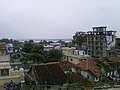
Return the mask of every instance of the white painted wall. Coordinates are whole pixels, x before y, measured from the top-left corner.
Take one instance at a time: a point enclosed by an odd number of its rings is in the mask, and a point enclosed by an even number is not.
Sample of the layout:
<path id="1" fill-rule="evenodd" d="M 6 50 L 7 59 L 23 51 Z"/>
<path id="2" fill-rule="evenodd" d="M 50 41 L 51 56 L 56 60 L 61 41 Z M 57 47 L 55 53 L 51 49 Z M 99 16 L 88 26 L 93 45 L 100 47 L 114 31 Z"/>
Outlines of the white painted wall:
<path id="1" fill-rule="evenodd" d="M 85 51 L 83 50 L 74 50 L 74 55 L 85 55 Z"/>

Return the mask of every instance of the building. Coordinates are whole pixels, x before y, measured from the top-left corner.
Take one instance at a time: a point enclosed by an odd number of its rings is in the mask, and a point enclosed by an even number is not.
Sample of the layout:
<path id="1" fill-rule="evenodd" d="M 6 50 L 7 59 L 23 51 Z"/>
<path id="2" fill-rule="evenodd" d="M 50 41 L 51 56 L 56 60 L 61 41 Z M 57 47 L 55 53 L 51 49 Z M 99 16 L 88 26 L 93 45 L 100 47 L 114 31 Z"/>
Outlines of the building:
<path id="1" fill-rule="evenodd" d="M 6 45 L 7 53 L 9 53 L 9 54 L 14 52 L 14 48 L 12 43 Z"/>
<path id="2" fill-rule="evenodd" d="M 18 69 L 15 70 L 14 68 L 11 68 L 10 63 L 10 56 L 5 52 L 7 51 L 6 48 L 6 44 L 4 43 L 0 43 L 0 86 L 3 87 L 5 83 L 9 83 L 11 80 L 15 83 L 17 84 L 21 83 L 21 77 L 20 70 Z"/>
<path id="3" fill-rule="evenodd" d="M 68 61 L 74 64 L 76 64 L 81 63 L 79 62 L 85 59 L 90 58 L 90 56 L 84 53 L 86 52 L 83 50 L 78 50 L 74 47 L 63 47 L 62 49 L 63 57 L 63 61 Z"/>
<path id="4" fill-rule="evenodd" d="M 0 55 L 5 55 L 6 53 L 6 44 L 4 43 L 0 43 Z"/>
<path id="5" fill-rule="evenodd" d="M 93 60 L 86 60 L 82 61 L 80 63 L 76 64 L 76 68 L 77 66 L 79 71 L 83 77 L 86 78 L 91 81 L 95 81 L 96 82 L 101 80 L 101 78 L 102 74 L 100 70 L 97 69 L 96 62 Z M 79 70 L 79 69 L 80 69 L 81 70 Z"/>
<path id="6" fill-rule="evenodd" d="M 93 31 L 88 31 L 87 34 L 87 44 L 88 48 L 87 53 L 92 56 L 95 57 L 97 57 L 109 55 L 111 54 L 111 49 L 115 47 L 115 37 L 116 31 L 111 31 L 113 30 L 107 31 L 106 29 L 107 27 L 102 26 L 100 27 L 93 27 Z"/>
<path id="7" fill-rule="evenodd" d="M 55 48 L 51 45 L 44 45 L 44 51 L 49 51 Z"/>
<path id="8" fill-rule="evenodd" d="M 67 61 L 62 61 L 60 62 L 54 62 L 42 64 L 34 64 L 31 68 L 27 75 L 25 76 L 25 80 L 27 85 L 31 85 L 35 84 L 40 86 L 43 87 L 44 90 L 65 90 L 67 89 L 67 85 L 70 84 L 74 83 L 78 83 L 83 86 L 83 85 L 85 86 L 90 85 L 92 84 L 79 73 L 76 72 L 76 68 L 75 65 Z"/>
<path id="9" fill-rule="evenodd" d="M 33 65 L 28 73 L 29 74 L 25 77 L 26 83 L 26 84 L 31 85 L 33 85 L 33 83 L 41 86 L 41 88 L 42 86 L 44 90 L 58 90 L 58 89 L 66 86 L 67 84 L 67 77 L 64 72 L 59 63 L 55 62 L 54 63 L 40 64 L 35 64 Z"/>
<path id="10" fill-rule="evenodd" d="M 116 38 L 115 41 L 116 39 L 116 44 L 115 44 L 117 49 L 120 49 L 120 38 Z"/>
<path id="11" fill-rule="evenodd" d="M 11 80 L 15 83 L 17 84 L 21 83 L 21 79 L 20 70 L 13 70 L 15 69 L 11 68 L 10 63 L 6 62 L 2 63 L 0 63 L 0 86 L 4 86 L 5 83 L 9 83 Z"/>

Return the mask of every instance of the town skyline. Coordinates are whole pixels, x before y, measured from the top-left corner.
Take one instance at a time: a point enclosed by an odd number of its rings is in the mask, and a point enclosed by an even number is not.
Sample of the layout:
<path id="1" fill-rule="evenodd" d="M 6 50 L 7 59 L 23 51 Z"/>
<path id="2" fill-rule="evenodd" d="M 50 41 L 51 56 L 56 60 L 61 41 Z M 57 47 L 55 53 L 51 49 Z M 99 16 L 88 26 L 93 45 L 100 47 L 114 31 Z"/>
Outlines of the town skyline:
<path id="1" fill-rule="evenodd" d="M 107 26 L 107 30 L 112 30 L 117 31 L 116 36 L 119 37 L 120 33 L 119 28 L 120 30 L 119 22 L 120 24 L 120 17 L 119 19 L 120 14 L 119 11 L 120 7 L 119 5 L 120 1 L 118 0 L 83 0 L 57 0 L 59 1 L 53 0 L 22 0 L 18 1 L 14 0 L 0 0 L 0 13 L 1 11 L 0 18 L 0 38 L 4 38 L 21 39 L 57 39 L 72 38 L 76 31 L 82 31 L 84 32 L 91 31 L 93 26 Z"/>

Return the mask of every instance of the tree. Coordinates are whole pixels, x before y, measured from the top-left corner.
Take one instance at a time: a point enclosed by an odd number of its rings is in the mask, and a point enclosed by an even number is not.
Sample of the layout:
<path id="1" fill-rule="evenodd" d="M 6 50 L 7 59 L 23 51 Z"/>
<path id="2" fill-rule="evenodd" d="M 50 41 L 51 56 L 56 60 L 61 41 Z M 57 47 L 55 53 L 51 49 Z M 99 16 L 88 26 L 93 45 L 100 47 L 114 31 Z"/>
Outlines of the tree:
<path id="1" fill-rule="evenodd" d="M 47 60 L 46 58 L 45 62 L 53 62 L 60 61 L 63 55 L 61 51 L 56 49 L 51 49 L 53 50 L 48 51 Z"/>
<path id="2" fill-rule="evenodd" d="M 32 39 L 28 41 L 28 42 L 33 44 L 34 42 Z"/>
<path id="3" fill-rule="evenodd" d="M 14 41 L 12 39 L 4 38 L 0 40 L 0 42 L 4 42 L 8 44 L 8 43 L 12 43 Z"/>
<path id="4" fill-rule="evenodd" d="M 86 32 L 76 32 L 74 36 L 73 37 L 73 41 L 72 42 L 77 45 L 80 46 L 81 46 L 81 44 L 87 41 L 87 37 L 85 33 Z"/>
<path id="5" fill-rule="evenodd" d="M 62 52 L 59 50 L 54 49 L 49 51 L 44 51 L 44 47 L 43 46 L 39 44 L 34 44 L 36 43 L 32 44 L 27 42 L 26 44 L 25 42 L 25 46 L 24 44 L 22 51 L 25 52 L 25 56 L 24 54 L 21 59 L 22 62 L 22 58 L 24 63 L 25 63 L 29 61 L 33 61 L 35 63 L 52 62 L 53 62 L 61 60 L 62 56 Z"/>
<path id="6" fill-rule="evenodd" d="M 26 42 L 22 48 L 22 51 L 27 53 L 31 53 L 32 49 L 34 45 L 30 43 L 27 42 L 27 44 Z"/>
<path id="7" fill-rule="evenodd" d="M 36 63 L 40 63 L 44 62 L 44 56 L 41 54 L 35 53 L 31 53 L 29 54 L 27 60 L 28 58 L 31 62 L 32 61 Z"/>
<path id="8" fill-rule="evenodd" d="M 31 50 L 32 53 L 42 53 L 44 48 L 42 45 L 34 45 Z"/>
<path id="9" fill-rule="evenodd" d="M 24 63 L 26 59 L 26 62 L 31 61 L 36 62 L 34 63 L 39 62 L 43 62 L 45 60 L 44 55 L 43 46 L 39 44 L 37 44 L 33 43 L 35 44 L 31 43 L 28 42 L 26 43 L 25 44 L 23 47 L 22 51 L 26 53 L 26 54 L 22 56 L 24 58 L 22 58 L 21 58 L 21 62 L 22 60 L 23 59 L 23 61 Z"/>

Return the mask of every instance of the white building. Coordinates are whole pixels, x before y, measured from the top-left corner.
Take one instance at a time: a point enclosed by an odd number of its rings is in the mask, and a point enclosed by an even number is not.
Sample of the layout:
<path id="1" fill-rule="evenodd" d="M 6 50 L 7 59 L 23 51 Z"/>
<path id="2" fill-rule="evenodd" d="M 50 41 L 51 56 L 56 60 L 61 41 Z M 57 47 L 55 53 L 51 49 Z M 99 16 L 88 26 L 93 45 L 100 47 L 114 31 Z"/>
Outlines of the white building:
<path id="1" fill-rule="evenodd" d="M 55 48 L 51 45 L 44 45 L 44 51 L 48 51 L 53 49 Z"/>

